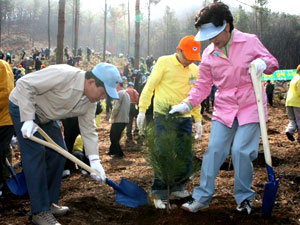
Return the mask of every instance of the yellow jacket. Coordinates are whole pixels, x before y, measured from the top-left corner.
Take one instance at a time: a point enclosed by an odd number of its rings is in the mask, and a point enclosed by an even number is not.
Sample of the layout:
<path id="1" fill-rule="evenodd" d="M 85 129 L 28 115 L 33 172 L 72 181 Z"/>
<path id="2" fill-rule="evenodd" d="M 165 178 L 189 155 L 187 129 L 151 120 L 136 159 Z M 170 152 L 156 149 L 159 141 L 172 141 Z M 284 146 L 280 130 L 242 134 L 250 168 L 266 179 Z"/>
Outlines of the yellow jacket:
<path id="1" fill-rule="evenodd" d="M 9 111 L 9 96 L 14 87 L 14 78 L 12 70 L 10 66 L 6 61 L 2 60 L 0 60 L 0 126 L 2 126 L 13 125 L 11 117 Z"/>
<path id="2" fill-rule="evenodd" d="M 166 114 L 171 105 L 175 105 L 180 103 L 187 97 L 189 92 L 194 85 L 198 77 L 198 68 L 195 64 L 191 64 L 187 67 L 184 67 L 177 59 L 175 54 L 171 55 L 165 56 L 160 57 L 155 65 L 147 82 L 141 94 L 139 101 L 139 111 L 145 112 L 151 103 L 151 99 L 155 90 L 154 107 L 154 112 L 162 114 Z M 193 115 L 196 122 L 201 121 L 202 117 L 200 113 L 201 106 L 200 105 L 192 109 L 191 113 L 187 113 L 182 116 L 185 117 L 189 117 Z"/>
<path id="3" fill-rule="evenodd" d="M 295 74 L 297 75 L 291 80 L 290 85 L 287 96 L 286 102 L 286 106 L 300 107 L 300 76 L 299 74 Z"/>

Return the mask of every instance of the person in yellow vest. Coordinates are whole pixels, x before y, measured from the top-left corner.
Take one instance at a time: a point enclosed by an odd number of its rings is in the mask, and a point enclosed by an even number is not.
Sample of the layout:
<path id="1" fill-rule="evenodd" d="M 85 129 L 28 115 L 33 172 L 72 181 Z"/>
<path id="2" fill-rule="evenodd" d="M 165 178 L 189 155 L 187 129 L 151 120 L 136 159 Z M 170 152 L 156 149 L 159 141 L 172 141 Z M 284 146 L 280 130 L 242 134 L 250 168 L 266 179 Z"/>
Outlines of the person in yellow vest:
<path id="1" fill-rule="evenodd" d="M 297 73 L 295 77 L 291 80 L 289 89 L 287 94 L 286 103 L 286 108 L 288 117 L 290 121 L 286 129 L 286 135 L 290 141 L 294 141 L 295 139 L 293 135 L 297 130 L 298 132 L 298 138 L 297 140 L 299 144 L 300 142 L 300 65 L 298 65 L 297 69 Z"/>
<path id="2" fill-rule="evenodd" d="M 14 87 L 14 77 L 12 69 L 8 63 L 4 60 L 0 60 L 0 73 L 1 77 L 0 82 L 0 135 L 0 195 L 1 197 L 4 184 L 4 174 L 6 162 L 6 156 L 9 152 L 9 145 L 11 141 L 14 131 L 13 123 L 9 111 L 9 96 Z"/>
<path id="3" fill-rule="evenodd" d="M 140 131 L 142 130 L 145 119 L 145 113 L 151 103 L 151 99 L 155 90 L 154 105 L 154 122 L 156 131 L 157 143 L 159 143 L 159 139 L 165 131 L 165 126 L 164 121 L 169 109 L 172 105 L 178 104 L 186 98 L 189 92 L 196 82 L 198 75 L 198 67 L 192 62 L 201 60 L 200 53 L 201 43 L 194 40 L 194 35 L 183 37 L 180 41 L 175 54 L 161 57 L 158 60 L 141 94 L 139 101 L 139 113 L 137 119 L 137 125 Z M 202 133 L 202 128 L 200 110 L 200 104 L 191 111 L 177 118 L 174 126 L 178 135 L 185 135 L 192 136 L 192 122 L 191 113 L 196 121 L 196 138 L 200 138 Z M 155 174 L 154 182 L 152 186 L 152 195 L 154 198 L 154 203 L 156 208 L 163 209 L 167 207 L 167 187 Z M 183 198 L 187 197 L 191 194 L 185 190 L 185 180 L 179 185 L 172 186 L 170 190 L 172 198 Z"/>

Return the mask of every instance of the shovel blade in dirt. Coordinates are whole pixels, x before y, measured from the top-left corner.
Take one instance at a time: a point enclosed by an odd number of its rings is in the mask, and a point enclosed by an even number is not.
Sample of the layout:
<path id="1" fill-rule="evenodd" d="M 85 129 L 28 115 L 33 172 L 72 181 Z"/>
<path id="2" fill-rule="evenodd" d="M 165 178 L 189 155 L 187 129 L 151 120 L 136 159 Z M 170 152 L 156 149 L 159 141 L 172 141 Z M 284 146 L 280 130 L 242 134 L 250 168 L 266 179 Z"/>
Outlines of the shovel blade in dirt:
<path id="1" fill-rule="evenodd" d="M 272 166 L 272 162 L 269 143 L 265 118 L 264 108 L 263 104 L 262 91 L 261 76 L 256 76 L 254 65 L 250 65 L 250 72 L 256 98 L 258 111 L 260 126 L 263 145 L 264 154 L 268 175 L 269 181 L 265 185 L 263 201 L 262 208 L 262 215 L 264 218 L 268 218 L 271 216 L 273 205 L 274 207 L 279 181 L 278 177 L 276 180 Z"/>
<path id="2" fill-rule="evenodd" d="M 13 177 L 7 180 L 6 179 L 6 183 L 11 192 L 16 195 L 21 196 L 27 193 L 27 187 L 24 174 L 23 170 L 21 173 L 16 174 L 13 168 L 10 164 L 8 160 L 6 158 L 6 162 L 9 170 L 12 176 Z"/>
<path id="3" fill-rule="evenodd" d="M 148 196 L 145 190 L 136 184 L 127 180 L 123 178 L 119 185 L 110 180 L 111 179 L 106 178 L 106 183 L 115 189 L 117 194 L 116 197 L 116 202 L 126 206 L 133 207 L 137 207 L 148 203 Z M 29 139 L 45 146 L 52 149 L 62 155 L 82 168 L 91 173 L 95 173 L 100 175 L 99 173 L 77 158 L 58 145 L 40 128 L 38 128 L 38 131 L 47 141 L 41 139 L 34 136 L 31 136 Z"/>
<path id="4" fill-rule="evenodd" d="M 271 215 L 272 209 L 275 203 L 277 192 L 278 188 L 279 178 L 275 179 L 273 168 L 266 164 L 269 180 L 269 181 L 265 183 L 265 186 L 263 199 L 262 210 L 263 218 L 267 218 L 271 217 Z"/>
<path id="5" fill-rule="evenodd" d="M 116 202 L 129 207 L 135 208 L 139 206 L 147 205 L 148 203 L 148 195 L 146 191 L 142 188 L 136 184 L 123 178 L 122 179 L 119 185 L 107 178 L 106 179 L 106 183 L 114 189 L 116 193 Z"/>

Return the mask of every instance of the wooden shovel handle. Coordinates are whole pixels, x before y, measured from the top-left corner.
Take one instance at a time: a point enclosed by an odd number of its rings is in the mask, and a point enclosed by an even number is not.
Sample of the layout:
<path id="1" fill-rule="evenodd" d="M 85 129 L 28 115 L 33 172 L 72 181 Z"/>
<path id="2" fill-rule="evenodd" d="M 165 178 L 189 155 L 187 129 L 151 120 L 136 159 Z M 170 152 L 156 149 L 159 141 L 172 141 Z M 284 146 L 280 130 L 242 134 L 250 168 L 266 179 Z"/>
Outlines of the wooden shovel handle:
<path id="1" fill-rule="evenodd" d="M 6 157 L 5 160 L 6 158 L 6 163 L 8 167 L 11 167 L 11 165 L 8 159 Z"/>
<path id="2" fill-rule="evenodd" d="M 100 173 L 97 171 L 93 169 L 86 164 L 80 160 L 55 143 L 41 128 L 38 128 L 38 132 L 48 141 L 45 141 L 39 138 L 32 135 L 29 139 L 35 142 L 45 146 L 52 149 L 78 165 L 82 168 L 91 173 L 94 173 L 100 176 Z"/>
<path id="3" fill-rule="evenodd" d="M 272 167 L 272 163 L 268 138 L 266 125 L 264 109 L 263 102 L 262 93 L 261 76 L 258 76 L 257 78 L 256 74 L 255 69 L 253 65 L 250 65 L 250 72 L 253 85 L 256 97 L 258 110 L 260 126 L 262 138 L 264 154 L 265 160 L 267 164 L 271 167 Z"/>

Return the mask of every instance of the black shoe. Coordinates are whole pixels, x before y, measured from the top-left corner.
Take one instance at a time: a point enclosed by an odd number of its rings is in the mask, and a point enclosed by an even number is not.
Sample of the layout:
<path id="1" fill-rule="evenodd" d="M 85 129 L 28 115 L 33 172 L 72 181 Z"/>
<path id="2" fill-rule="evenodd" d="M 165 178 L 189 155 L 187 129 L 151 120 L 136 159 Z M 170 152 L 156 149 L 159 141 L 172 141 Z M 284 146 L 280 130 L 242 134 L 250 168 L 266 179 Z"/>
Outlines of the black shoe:
<path id="1" fill-rule="evenodd" d="M 113 158 L 123 158 L 124 156 L 124 154 L 122 153 L 118 153 L 108 152 L 107 154 Z"/>
<path id="2" fill-rule="evenodd" d="M 113 158 L 121 159 L 124 158 L 124 155 L 111 155 L 112 159 Z"/>
<path id="3" fill-rule="evenodd" d="M 114 158 L 122 159 L 124 156 L 124 154 L 112 154 L 110 155 L 113 159 Z"/>
<path id="4" fill-rule="evenodd" d="M 290 141 L 295 141 L 295 138 L 292 136 L 294 135 L 289 132 L 286 132 L 286 135 Z"/>

